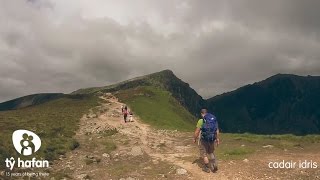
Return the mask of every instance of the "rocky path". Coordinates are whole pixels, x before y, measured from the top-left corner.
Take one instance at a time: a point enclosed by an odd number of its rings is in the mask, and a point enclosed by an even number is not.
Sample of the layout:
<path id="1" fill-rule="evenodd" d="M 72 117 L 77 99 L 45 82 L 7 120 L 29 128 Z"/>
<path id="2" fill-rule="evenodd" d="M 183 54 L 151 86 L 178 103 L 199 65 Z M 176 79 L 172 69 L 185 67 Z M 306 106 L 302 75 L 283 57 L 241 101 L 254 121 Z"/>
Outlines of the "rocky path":
<path id="1" fill-rule="evenodd" d="M 196 163 L 188 162 L 181 159 L 181 158 L 186 157 L 191 157 L 195 155 L 194 151 L 189 150 L 198 148 L 190 142 L 192 142 L 192 134 L 188 133 L 186 137 L 187 146 L 185 142 L 181 142 L 181 139 L 176 136 L 183 136 L 186 134 L 180 134 L 176 131 L 157 131 L 153 129 L 149 126 L 143 123 L 137 118 L 135 118 L 134 123 L 123 124 L 123 122 L 119 125 L 119 119 L 112 119 L 108 121 L 108 124 L 115 128 L 120 129 L 120 132 L 134 138 L 138 138 L 142 143 L 141 149 L 149 155 L 156 161 L 167 161 L 177 166 L 181 167 L 180 173 L 184 174 L 185 173 L 189 175 L 187 179 L 198 179 L 198 177 L 203 177 L 200 179 L 210 179 L 215 178 L 223 180 L 223 179 L 227 179 L 223 173 L 209 174 L 201 171 L 199 167 Z M 117 111 L 117 108 L 123 105 L 114 98 L 103 98 L 115 105 L 110 109 L 109 113 Z M 108 119 L 109 114 L 107 113 L 99 117 L 104 121 Z M 165 148 L 159 148 L 159 146 L 165 146 Z"/>
<path id="2" fill-rule="evenodd" d="M 274 159 L 281 159 L 282 155 L 263 156 L 258 155 L 246 160 L 230 160 L 218 161 L 219 165 L 219 169 L 218 173 L 205 173 L 201 171 L 201 164 L 198 158 L 198 151 L 196 145 L 192 143 L 192 133 L 183 133 L 175 131 L 161 130 L 155 130 L 146 124 L 141 122 L 139 118 L 135 117 L 134 122 L 124 123 L 121 116 L 121 104 L 117 98 L 109 94 L 105 94 L 100 98 L 104 101 L 98 108 L 92 110 L 81 118 L 79 128 L 75 137 L 80 144 L 79 148 L 66 154 L 58 160 L 54 162 L 53 169 L 56 179 L 125 179 L 129 180 L 136 179 L 239 179 L 278 179 L 287 173 L 284 171 L 273 171 L 267 168 L 265 163 L 267 158 Z M 112 142 L 117 145 L 114 151 L 110 151 L 105 147 L 112 148 Z M 113 129 L 117 129 L 117 133 L 106 135 L 106 133 L 113 132 Z M 289 173 L 287 176 L 292 178 Z M 315 158 L 312 154 L 311 158 Z"/>
<path id="3" fill-rule="evenodd" d="M 134 122 L 124 123 L 121 116 L 120 108 L 122 104 L 113 96 L 108 94 L 100 98 L 104 101 L 95 113 L 93 109 L 81 118 L 79 128 L 75 137 L 80 144 L 79 148 L 63 156 L 58 160 L 54 162 L 53 169 L 56 174 L 67 175 L 67 179 L 96 179 L 103 176 L 108 179 L 103 173 L 108 166 L 112 165 L 112 161 L 117 161 L 116 157 L 123 154 L 135 156 L 139 156 L 145 154 L 151 157 L 151 161 L 155 164 L 164 161 L 174 166 L 175 179 L 193 179 L 197 177 L 205 176 L 209 178 L 208 174 L 202 173 L 198 165 L 191 162 L 186 163 L 182 158 L 186 157 L 195 156 L 194 151 L 189 150 L 196 149 L 195 145 L 190 144 L 192 139 L 189 133 L 187 138 L 181 142 L 181 136 L 185 136 L 177 131 L 159 130 L 155 130 L 143 123 L 135 116 Z M 99 141 L 104 139 L 103 132 L 112 129 L 117 129 L 119 136 L 125 136 L 134 144 L 126 145 L 121 145 L 117 146 L 116 153 L 106 153 Z M 92 162 L 89 166 L 87 162 Z M 218 175 L 211 174 L 213 177 Z M 156 175 L 154 178 L 159 179 Z M 223 179 L 221 176 L 219 179 Z"/>

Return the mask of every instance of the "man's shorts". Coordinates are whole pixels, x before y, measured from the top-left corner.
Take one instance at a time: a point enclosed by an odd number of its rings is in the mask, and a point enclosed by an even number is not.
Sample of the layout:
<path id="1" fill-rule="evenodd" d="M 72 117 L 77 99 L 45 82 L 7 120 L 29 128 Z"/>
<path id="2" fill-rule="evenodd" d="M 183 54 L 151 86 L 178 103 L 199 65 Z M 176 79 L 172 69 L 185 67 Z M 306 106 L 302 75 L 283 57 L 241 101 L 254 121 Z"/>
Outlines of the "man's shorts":
<path id="1" fill-rule="evenodd" d="M 200 141 L 199 147 L 200 153 L 200 157 L 208 157 L 208 154 L 210 154 L 214 152 L 214 141 L 210 142 L 205 141 L 201 140 Z"/>

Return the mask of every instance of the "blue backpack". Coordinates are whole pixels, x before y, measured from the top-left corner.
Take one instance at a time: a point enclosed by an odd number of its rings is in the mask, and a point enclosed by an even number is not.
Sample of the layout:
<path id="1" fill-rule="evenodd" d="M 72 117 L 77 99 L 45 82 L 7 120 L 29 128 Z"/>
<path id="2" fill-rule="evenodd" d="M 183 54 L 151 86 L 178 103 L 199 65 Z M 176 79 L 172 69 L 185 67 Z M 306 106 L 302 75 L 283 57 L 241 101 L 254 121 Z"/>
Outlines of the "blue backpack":
<path id="1" fill-rule="evenodd" d="M 215 116 L 209 113 L 208 113 L 204 116 L 203 121 L 203 125 L 201 129 L 202 133 L 201 134 L 201 139 L 205 141 L 210 142 L 214 141 L 216 138 L 217 124 L 217 120 Z"/>

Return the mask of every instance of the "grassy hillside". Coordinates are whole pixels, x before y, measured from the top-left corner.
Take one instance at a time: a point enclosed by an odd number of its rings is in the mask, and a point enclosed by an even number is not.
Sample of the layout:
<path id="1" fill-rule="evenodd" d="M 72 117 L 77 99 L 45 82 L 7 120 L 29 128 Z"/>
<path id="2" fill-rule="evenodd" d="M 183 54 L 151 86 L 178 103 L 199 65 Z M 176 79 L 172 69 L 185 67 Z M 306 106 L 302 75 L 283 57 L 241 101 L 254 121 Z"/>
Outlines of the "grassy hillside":
<path id="1" fill-rule="evenodd" d="M 23 108 L 35 105 L 37 105 L 51 101 L 65 96 L 68 96 L 61 93 L 42 93 L 38 94 L 35 94 L 22 97 L 18 98 L 8 101 L 1 103 L 0 104 L 0 111 L 11 110 Z"/>
<path id="2" fill-rule="evenodd" d="M 42 145 L 40 149 L 36 154 L 36 156 L 46 158 L 44 159 L 52 160 L 63 154 L 67 151 L 76 147 L 79 144 L 72 138 L 77 128 L 77 124 L 82 115 L 88 111 L 91 108 L 98 105 L 98 98 L 93 96 L 70 96 L 58 99 L 39 105 L 17 110 L 5 111 L 0 111 L 0 161 L 3 162 L 6 157 L 15 157 L 19 154 L 15 150 L 11 141 L 12 134 L 15 130 L 22 129 L 30 130 L 39 135 L 42 141 Z M 0 168 L 3 168 L 4 163 L 0 163 Z"/>
<path id="3" fill-rule="evenodd" d="M 221 137 L 220 137 L 223 142 L 217 149 L 217 154 L 220 159 L 228 160 L 233 159 L 243 159 L 247 157 L 252 154 L 265 152 L 267 153 L 276 154 L 276 153 L 289 150 L 290 151 L 298 151 L 303 149 L 310 152 L 316 151 L 319 146 L 320 140 L 320 136 L 316 135 L 296 136 L 291 134 L 275 135 L 262 135 L 252 134 L 248 133 L 240 134 L 221 133 Z"/>
<path id="4" fill-rule="evenodd" d="M 148 86 L 144 86 L 133 89 L 124 90 L 115 94 L 123 102 L 129 105 L 133 110 L 144 122 L 149 124 L 157 128 L 187 131 L 194 129 L 195 123 L 195 118 L 182 106 L 179 103 L 175 98 L 173 98 L 169 92 L 164 90 L 153 87 Z"/>

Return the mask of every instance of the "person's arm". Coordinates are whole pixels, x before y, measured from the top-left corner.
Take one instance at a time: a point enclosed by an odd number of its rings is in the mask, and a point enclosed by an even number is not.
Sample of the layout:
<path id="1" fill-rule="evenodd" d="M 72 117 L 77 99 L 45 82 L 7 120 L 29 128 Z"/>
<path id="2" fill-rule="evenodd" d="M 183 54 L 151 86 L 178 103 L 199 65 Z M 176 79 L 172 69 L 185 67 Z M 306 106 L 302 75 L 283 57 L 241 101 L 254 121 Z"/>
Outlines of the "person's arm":
<path id="1" fill-rule="evenodd" d="M 195 144 L 200 134 L 200 128 L 197 127 L 195 130 L 194 135 L 194 142 Z"/>
<path id="2" fill-rule="evenodd" d="M 216 122 L 216 128 L 217 126 L 216 135 L 216 142 L 218 146 L 220 144 L 219 133 L 219 129 L 218 122 Z"/>

